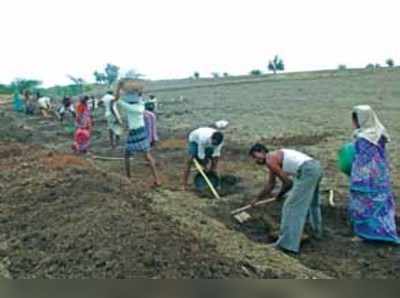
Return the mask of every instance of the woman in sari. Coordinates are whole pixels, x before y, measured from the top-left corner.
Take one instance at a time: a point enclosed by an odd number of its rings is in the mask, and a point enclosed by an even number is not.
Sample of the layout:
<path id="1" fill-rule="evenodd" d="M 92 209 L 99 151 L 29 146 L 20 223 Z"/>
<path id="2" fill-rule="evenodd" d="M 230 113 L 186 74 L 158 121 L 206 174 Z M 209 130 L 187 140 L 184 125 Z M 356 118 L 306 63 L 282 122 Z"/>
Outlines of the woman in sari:
<path id="1" fill-rule="evenodd" d="M 353 108 L 353 125 L 355 129 L 354 135 L 355 139 L 355 155 L 352 167 L 350 192 L 349 213 L 353 228 L 355 234 L 363 240 L 384 241 L 400 244 L 400 240 L 397 234 L 395 219 L 395 206 L 394 195 L 392 191 L 389 165 L 387 160 L 385 148 L 386 144 L 390 141 L 390 137 L 374 112 L 370 106 L 362 105 Z"/>
<path id="2" fill-rule="evenodd" d="M 85 96 L 80 99 L 76 109 L 76 122 L 75 120 L 76 127 L 76 131 L 74 137 L 74 144 L 71 146 L 75 153 L 79 154 L 83 154 L 87 153 L 90 143 L 90 137 L 92 125 L 92 119 L 90 111 L 88 104 L 89 98 L 88 96 Z"/>

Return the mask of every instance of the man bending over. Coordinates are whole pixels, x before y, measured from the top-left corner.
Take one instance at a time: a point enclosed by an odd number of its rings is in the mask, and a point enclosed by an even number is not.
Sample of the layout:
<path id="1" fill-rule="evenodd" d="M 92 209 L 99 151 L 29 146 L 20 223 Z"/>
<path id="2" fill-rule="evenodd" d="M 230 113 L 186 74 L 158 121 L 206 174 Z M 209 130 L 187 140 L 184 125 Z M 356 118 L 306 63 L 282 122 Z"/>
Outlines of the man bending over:
<path id="1" fill-rule="evenodd" d="M 221 150 L 223 146 L 224 135 L 219 131 L 213 128 L 207 127 L 202 127 L 193 131 L 189 134 L 188 141 L 188 149 L 189 157 L 186 164 L 183 175 L 183 190 L 187 190 L 189 176 L 192 165 L 195 158 L 205 167 L 207 171 L 211 171 L 218 172 L 218 164 L 221 153 Z"/>
<path id="2" fill-rule="evenodd" d="M 269 178 L 262 191 L 258 194 L 258 199 L 269 197 L 273 197 L 272 192 L 276 184 L 277 177 L 282 182 L 282 186 L 277 198 L 280 199 L 290 190 L 292 190 L 285 202 L 283 206 L 282 213 L 279 239 L 274 245 L 276 248 L 296 253 L 299 252 L 302 233 L 307 217 L 316 236 L 321 238 L 322 230 L 319 190 L 319 186 L 322 178 L 322 170 L 319 162 L 300 152 L 288 149 L 282 149 L 271 152 L 262 144 L 255 144 L 251 148 L 249 153 L 256 163 L 265 167 L 269 172 Z M 257 200 L 252 202 L 253 206 Z"/>

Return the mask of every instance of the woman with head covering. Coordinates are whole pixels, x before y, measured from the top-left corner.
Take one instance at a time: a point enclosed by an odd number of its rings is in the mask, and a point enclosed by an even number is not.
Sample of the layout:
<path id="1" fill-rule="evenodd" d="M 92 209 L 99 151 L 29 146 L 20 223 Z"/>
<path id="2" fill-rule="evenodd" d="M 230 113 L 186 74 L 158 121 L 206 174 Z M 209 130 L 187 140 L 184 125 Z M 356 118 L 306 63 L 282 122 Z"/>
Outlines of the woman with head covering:
<path id="1" fill-rule="evenodd" d="M 155 186 L 160 186 L 161 184 L 157 171 L 155 161 L 150 151 L 151 148 L 148 134 L 145 125 L 144 115 L 145 109 L 144 103 L 142 98 L 143 86 L 138 82 L 130 78 L 127 78 L 120 81 L 118 84 L 115 97 L 115 101 L 117 101 L 119 106 L 124 113 L 125 114 L 129 130 L 125 150 L 125 167 L 127 176 L 130 177 L 130 157 L 137 153 L 144 153 L 145 160 L 149 163 L 154 179 Z"/>
<path id="2" fill-rule="evenodd" d="M 353 228 L 357 236 L 365 240 L 370 240 L 385 241 L 400 244 L 400 240 L 397 234 L 395 219 L 395 208 L 394 195 L 392 191 L 389 165 L 386 156 L 385 145 L 391 140 L 386 130 L 371 107 L 367 105 L 360 105 L 353 108 L 352 116 L 353 120 L 355 144 L 355 156 L 352 167 L 350 192 L 349 213 Z"/>
<path id="3" fill-rule="evenodd" d="M 92 125 L 92 119 L 90 111 L 88 104 L 89 99 L 88 95 L 80 98 L 79 102 L 76 108 L 76 119 L 75 123 L 77 128 L 74 137 L 74 143 L 72 148 L 76 153 L 80 153 L 85 154 L 89 148 L 90 142 L 90 136 Z"/>

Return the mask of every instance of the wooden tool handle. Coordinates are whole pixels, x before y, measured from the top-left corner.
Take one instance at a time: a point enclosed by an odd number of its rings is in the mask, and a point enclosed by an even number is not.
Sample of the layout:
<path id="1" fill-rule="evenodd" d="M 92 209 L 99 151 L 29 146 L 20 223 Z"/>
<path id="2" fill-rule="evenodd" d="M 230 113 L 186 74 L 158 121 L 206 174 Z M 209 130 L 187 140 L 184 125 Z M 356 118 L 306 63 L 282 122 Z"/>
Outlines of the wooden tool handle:
<path id="1" fill-rule="evenodd" d="M 230 213 L 233 215 L 247 210 L 253 208 L 253 205 L 251 204 L 249 204 L 245 206 L 235 210 Z M 276 198 L 270 198 L 272 199 L 268 199 L 256 202 L 254 205 L 255 206 L 257 206 L 270 203 L 276 201 Z"/>
<path id="2" fill-rule="evenodd" d="M 219 195 L 210 181 L 207 176 L 204 172 L 201 166 L 195 157 L 193 160 L 195 165 L 197 169 L 203 177 L 208 185 L 213 194 L 216 199 L 220 199 L 220 197 Z"/>

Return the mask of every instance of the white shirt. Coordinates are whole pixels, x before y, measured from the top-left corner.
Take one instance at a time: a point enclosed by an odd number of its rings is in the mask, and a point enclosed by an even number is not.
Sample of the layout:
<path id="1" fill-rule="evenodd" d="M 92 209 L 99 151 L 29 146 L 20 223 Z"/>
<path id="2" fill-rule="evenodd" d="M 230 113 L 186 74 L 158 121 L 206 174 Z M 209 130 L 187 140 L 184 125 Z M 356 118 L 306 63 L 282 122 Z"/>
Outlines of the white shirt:
<path id="1" fill-rule="evenodd" d="M 197 129 L 193 131 L 189 134 L 189 142 L 195 142 L 198 146 L 198 156 L 200 159 L 204 159 L 206 157 L 205 152 L 206 148 L 212 148 L 214 149 L 213 153 L 213 157 L 219 157 L 221 154 L 221 150 L 223 146 L 223 141 L 220 145 L 216 146 L 212 145 L 212 141 L 211 138 L 214 133 L 218 131 L 214 129 L 209 127 L 203 127 Z"/>
<path id="2" fill-rule="evenodd" d="M 283 159 L 282 170 L 286 173 L 292 175 L 296 175 L 300 167 L 306 162 L 312 160 L 312 158 L 305 154 L 295 150 L 287 149 L 282 149 L 283 155 Z"/>
<path id="3" fill-rule="evenodd" d="M 127 119 L 128 125 L 128 127 L 131 131 L 133 129 L 137 129 L 145 126 L 144 117 L 145 106 L 143 101 L 134 104 L 130 104 L 122 100 L 118 100 L 118 104 L 121 109 L 125 112 Z"/>
<path id="4" fill-rule="evenodd" d="M 111 101 L 114 100 L 114 96 L 109 94 L 107 94 L 103 96 L 102 99 L 103 102 L 105 107 L 105 117 L 108 117 L 112 115 L 112 113 L 110 105 Z"/>
<path id="5" fill-rule="evenodd" d="M 40 107 L 41 108 L 48 109 L 50 106 L 50 98 L 48 97 L 41 97 L 38 99 L 38 103 Z"/>

